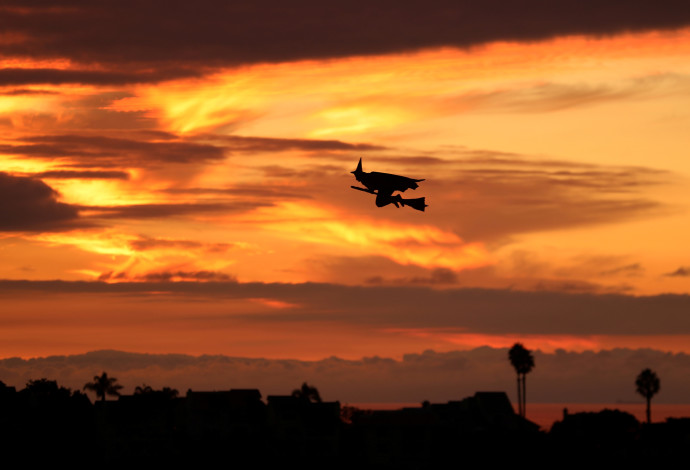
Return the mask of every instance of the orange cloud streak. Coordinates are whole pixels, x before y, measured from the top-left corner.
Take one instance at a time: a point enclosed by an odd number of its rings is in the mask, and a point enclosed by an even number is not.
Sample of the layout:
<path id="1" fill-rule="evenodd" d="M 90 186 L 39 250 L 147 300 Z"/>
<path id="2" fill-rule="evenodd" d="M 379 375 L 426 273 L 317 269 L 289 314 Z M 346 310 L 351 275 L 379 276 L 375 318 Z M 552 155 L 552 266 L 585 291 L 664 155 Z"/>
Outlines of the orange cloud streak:
<path id="1" fill-rule="evenodd" d="M 454 233 L 429 225 L 417 225 L 396 223 L 384 220 L 353 219 L 333 208 L 318 207 L 312 204 L 281 203 L 274 207 L 261 208 L 244 218 L 269 230 L 276 232 L 278 236 L 315 244 L 326 245 L 344 254 L 385 256 L 400 264 L 413 264 L 429 268 L 442 267 L 459 270 L 484 266 L 492 263 L 489 254 L 481 243 L 466 243 Z"/>

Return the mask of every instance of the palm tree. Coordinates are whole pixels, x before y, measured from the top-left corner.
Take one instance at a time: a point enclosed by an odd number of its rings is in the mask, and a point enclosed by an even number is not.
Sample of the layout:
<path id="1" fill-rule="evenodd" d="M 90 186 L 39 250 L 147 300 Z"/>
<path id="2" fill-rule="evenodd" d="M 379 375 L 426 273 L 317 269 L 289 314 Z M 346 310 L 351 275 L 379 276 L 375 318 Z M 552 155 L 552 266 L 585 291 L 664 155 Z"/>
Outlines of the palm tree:
<path id="1" fill-rule="evenodd" d="M 106 395 L 115 396 L 120 396 L 119 390 L 123 388 L 121 384 L 116 384 L 117 378 L 108 377 L 107 372 L 103 372 L 101 376 L 95 375 L 93 381 L 84 385 L 83 389 L 93 391 L 96 393 L 97 397 L 101 399 L 101 401 L 105 401 Z"/>
<path id="2" fill-rule="evenodd" d="M 154 392 L 153 388 L 148 385 L 144 384 L 141 386 L 136 386 L 134 394 L 137 395 L 149 394 Z"/>
<path id="3" fill-rule="evenodd" d="M 141 385 L 143 386 L 138 386 L 135 388 L 134 395 L 145 395 L 162 397 L 172 399 L 177 397 L 179 393 L 177 389 L 175 389 L 168 387 L 164 387 L 160 390 L 156 390 L 146 384 Z"/>
<path id="4" fill-rule="evenodd" d="M 518 407 L 520 416 L 525 417 L 526 413 L 526 374 L 530 372 L 534 366 L 534 360 L 531 352 L 520 343 L 515 343 L 509 352 L 509 359 L 517 374 Z"/>
<path id="5" fill-rule="evenodd" d="M 317 388 L 309 385 L 305 381 L 300 388 L 292 391 L 292 396 L 304 399 L 312 402 L 321 403 L 322 401 L 319 393 Z"/>
<path id="6" fill-rule="evenodd" d="M 642 371 L 637 377 L 635 384 L 636 384 L 636 392 L 646 398 L 647 406 L 646 411 L 647 423 L 651 423 L 651 398 L 660 390 L 660 381 L 655 372 L 648 368 Z"/>

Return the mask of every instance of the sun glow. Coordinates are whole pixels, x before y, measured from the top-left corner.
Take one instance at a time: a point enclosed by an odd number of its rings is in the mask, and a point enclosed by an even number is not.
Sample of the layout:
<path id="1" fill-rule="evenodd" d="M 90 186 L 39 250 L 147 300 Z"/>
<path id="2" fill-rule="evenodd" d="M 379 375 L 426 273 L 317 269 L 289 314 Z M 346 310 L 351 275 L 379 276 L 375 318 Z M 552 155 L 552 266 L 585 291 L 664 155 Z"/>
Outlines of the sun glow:
<path id="1" fill-rule="evenodd" d="M 690 54 L 690 28 L 672 33 L 654 32 L 593 39 L 588 37 L 574 36 L 527 44 L 498 42 L 467 51 L 449 48 L 427 50 L 415 53 L 325 61 L 303 61 L 286 64 L 264 64 L 223 71 L 205 79 L 181 80 L 151 86 L 140 85 L 133 96 L 114 101 L 108 108 L 117 111 L 146 111 L 171 131 L 189 134 L 213 130 L 232 133 L 239 128 L 254 135 L 289 137 L 329 137 L 341 135 L 362 135 L 387 130 L 419 119 L 458 113 L 464 109 L 480 107 L 486 102 L 478 97 L 544 84 L 544 75 L 548 76 L 550 82 L 587 80 L 605 83 L 626 74 L 658 73 L 670 59 L 685 70 L 690 70 L 690 65 L 679 61 Z M 601 67 L 603 61 L 617 66 Z"/>
<path id="2" fill-rule="evenodd" d="M 484 345 L 507 347 L 520 340 L 541 351 L 652 347 L 688 350 L 687 335 L 602 336 L 566 334 L 576 330 L 534 328 L 523 336 L 505 328 L 444 329 L 422 314 L 402 324 L 395 309 L 379 323 L 355 322 L 348 313 L 327 320 L 329 304 L 310 305 L 327 287 L 386 293 L 418 289 L 441 295 L 467 288 L 528 291 L 530 295 L 626 296 L 634 304 L 644 294 L 689 293 L 690 265 L 685 241 L 690 194 L 687 190 L 690 107 L 690 28 L 671 32 L 562 37 L 544 41 L 495 43 L 463 49 L 448 47 L 391 54 L 221 67 L 175 56 L 173 71 L 143 61 L 128 71 L 65 60 L 12 59 L 2 62 L 4 68 L 42 69 L 32 73 L 2 72 L 10 85 L 0 86 L 0 165 L 6 209 L 0 208 L 0 279 L 30 281 L 100 281 L 108 283 L 151 283 L 156 295 L 134 295 L 111 309 L 122 328 L 115 346 L 148 343 L 137 322 L 148 322 L 154 330 L 174 311 L 180 320 L 156 338 L 161 347 L 206 353 L 208 331 L 220 352 L 239 351 L 250 342 L 257 353 L 291 354 L 303 347 L 316 357 L 336 343 L 360 352 L 467 349 Z M 414 196 L 427 197 L 428 211 L 375 207 L 373 197 L 350 190 L 354 165 L 361 156 L 367 171 L 382 171 L 426 179 Z M 83 311 L 95 330 L 108 330 L 92 314 L 102 283 L 89 286 L 56 309 L 68 315 L 83 291 L 92 303 Z M 39 323 L 62 320 L 44 306 L 31 312 Z M 247 311 L 266 323 L 238 328 Z M 186 283 L 191 283 L 205 295 L 184 300 Z M 265 332 L 272 328 L 289 347 L 269 343 Z M 190 341 L 188 318 L 204 333 Z M 81 333 L 79 347 L 102 346 Z M 175 295 L 154 285 L 177 281 Z M 249 293 L 247 298 L 229 300 L 233 288 Z M 293 325 L 310 315 L 309 332 Z M 282 288 L 305 296 L 281 297 Z M 115 298 L 129 286 L 111 287 Z M 169 305 L 150 309 L 166 295 Z M 119 308 L 132 318 L 123 320 L 115 314 Z M 21 333 L 32 339 L 33 325 Z M 0 33 L 2 40 L 25 42 Z M 544 335 L 533 332 L 556 331 L 564 334 Z M 14 318 L 25 321 L 21 307 Z M 385 328 L 419 324 L 419 328 Z"/>
<path id="3" fill-rule="evenodd" d="M 80 231 L 74 231 L 67 233 L 45 233 L 32 236 L 31 239 L 55 246 L 71 245 L 83 250 L 99 254 L 113 256 L 124 256 L 129 257 L 135 254 L 135 251 L 130 248 L 129 243 L 137 238 L 135 237 L 110 230 L 100 232 Z"/>
<path id="4" fill-rule="evenodd" d="M 282 203 L 276 207 L 262 208 L 247 216 L 247 220 L 251 220 L 266 229 L 276 232 L 279 236 L 312 244 L 324 245 L 345 253 L 364 255 L 382 255 L 402 264 L 413 264 L 430 268 L 442 267 L 459 270 L 484 266 L 492 263 L 491 257 L 481 243 L 466 243 L 455 234 L 429 225 L 410 225 L 395 223 L 383 220 L 350 219 L 336 210 L 307 204 Z"/>

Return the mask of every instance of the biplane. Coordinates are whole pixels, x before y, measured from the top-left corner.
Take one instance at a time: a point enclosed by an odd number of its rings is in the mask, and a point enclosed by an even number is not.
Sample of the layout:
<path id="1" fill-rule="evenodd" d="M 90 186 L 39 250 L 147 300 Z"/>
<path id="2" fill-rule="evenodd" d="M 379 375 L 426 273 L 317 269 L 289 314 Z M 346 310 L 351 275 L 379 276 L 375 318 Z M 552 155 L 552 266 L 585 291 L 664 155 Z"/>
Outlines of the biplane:
<path id="1" fill-rule="evenodd" d="M 362 183 L 366 187 L 350 186 L 354 189 L 376 195 L 376 207 L 382 207 L 392 203 L 398 208 L 402 206 L 408 206 L 420 211 L 424 211 L 428 206 L 425 202 L 425 198 L 405 199 L 400 194 L 393 195 L 395 191 L 403 192 L 409 189 L 415 190 L 423 179 L 415 179 L 388 173 L 374 172 L 364 172 L 362 168 L 362 159 L 360 158 L 357 168 L 352 172 L 358 182 Z"/>

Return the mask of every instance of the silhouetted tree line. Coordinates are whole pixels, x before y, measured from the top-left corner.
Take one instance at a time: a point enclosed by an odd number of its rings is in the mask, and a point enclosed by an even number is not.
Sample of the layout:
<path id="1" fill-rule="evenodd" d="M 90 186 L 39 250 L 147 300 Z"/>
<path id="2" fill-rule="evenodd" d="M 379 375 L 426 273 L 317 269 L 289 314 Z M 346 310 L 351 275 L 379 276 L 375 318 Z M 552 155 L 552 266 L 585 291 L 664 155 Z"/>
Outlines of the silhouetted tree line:
<path id="1" fill-rule="evenodd" d="M 85 385 L 83 389 L 95 392 L 97 399 L 93 404 L 82 391 L 72 391 L 48 379 L 30 380 L 20 392 L 0 382 L 1 451 L 6 460 L 22 458 L 45 463 L 64 461 L 78 464 L 97 461 L 114 465 L 143 464 L 170 465 L 217 465 L 232 466 L 283 465 L 287 462 L 298 462 L 302 467 L 341 468 L 365 465 L 386 468 L 439 468 L 451 461 L 467 464 L 482 461 L 511 465 L 514 455 L 529 455 L 532 462 L 558 460 L 568 455 L 569 460 L 585 462 L 592 459 L 629 462 L 683 456 L 690 438 L 690 418 L 668 420 L 664 423 L 641 424 L 633 415 L 616 410 L 606 410 L 596 413 L 565 414 L 548 433 L 513 410 L 505 392 L 477 392 L 474 396 L 442 404 L 424 402 L 422 406 L 389 411 L 363 410 L 333 402 L 323 401 L 316 387 L 305 383 L 289 395 L 262 397 L 258 390 L 247 389 L 207 392 L 189 391 L 183 396 L 169 387 L 157 390 L 145 384 L 136 388 L 133 395 L 121 395 L 122 386 L 104 372 Z M 658 381 L 644 370 L 637 379 L 645 397 L 658 391 Z M 115 400 L 105 400 L 106 396 L 119 397 Z"/>
<path id="2" fill-rule="evenodd" d="M 513 345 L 509 351 L 508 356 L 510 362 L 517 374 L 517 385 L 518 413 L 522 418 L 526 417 L 526 374 L 530 372 L 534 367 L 535 363 L 531 351 L 525 348 L 522 344 L 518 342 Z M 660 381 L 655 372 L 647 368 L 642 371 L 636 378 L 636 392 L 646 398 L 646 415 L 647 423 L 651 425 L 651 398 L 660 391 Z"/>

